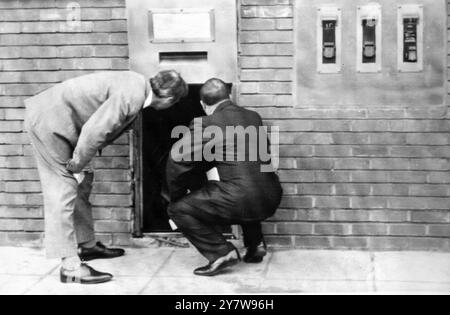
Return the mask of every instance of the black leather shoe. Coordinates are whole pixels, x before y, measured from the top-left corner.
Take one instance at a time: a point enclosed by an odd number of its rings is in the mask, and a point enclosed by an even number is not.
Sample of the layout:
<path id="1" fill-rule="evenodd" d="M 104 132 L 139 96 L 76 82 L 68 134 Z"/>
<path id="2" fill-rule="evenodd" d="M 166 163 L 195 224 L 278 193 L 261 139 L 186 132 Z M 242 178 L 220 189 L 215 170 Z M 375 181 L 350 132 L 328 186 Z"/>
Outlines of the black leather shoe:
<path id="1" fill-rule="evenodd" d="M 86 264 L 82 264 L 79 270 L 73 271 L 69 271 L 61 268 L 60 275 L 60 279 L 62 283 L 70 284 L 86 284 L 84 285 L 92 284 L 96 284 L 105 283 L 111 281 L 113 277 L 111 274 L 99 272 L 95 270 Z"/>
<path id="2" fill-rule="evenodd" d="M 195 275 L 200 276 L 211 277 L 219 274 L 226 269 L 236 265 L 241 261 L 240 253 L 236 250 L 232 250 L 229 254 L 225 256 L 220 258 L 214 262 L 206 266 L 196 269 L 194 272 Z"/>
<path id="3" fill-rule="evenodd" d="M 244 262 L 246 263 L 257 264 L 262 262 L 264 258 L 267 254 L 267 246 L 264 240 L 256 247 L 251 247 L 247 248 L 247 251 L 245 256 L 244 257 Z"/>
<path id="4" fill-rule="evenodd" d="M 125 251 L 123 249 L 113 248 L 110 249 L 105 246 L 100 242 L 98 242 L 95 247 L 91 248 L 87 248 L 79 247 L 79 256 L 82 261 L 89 261 L 97 259 L 110 259 L 120 257 L 125 255 Z"/>

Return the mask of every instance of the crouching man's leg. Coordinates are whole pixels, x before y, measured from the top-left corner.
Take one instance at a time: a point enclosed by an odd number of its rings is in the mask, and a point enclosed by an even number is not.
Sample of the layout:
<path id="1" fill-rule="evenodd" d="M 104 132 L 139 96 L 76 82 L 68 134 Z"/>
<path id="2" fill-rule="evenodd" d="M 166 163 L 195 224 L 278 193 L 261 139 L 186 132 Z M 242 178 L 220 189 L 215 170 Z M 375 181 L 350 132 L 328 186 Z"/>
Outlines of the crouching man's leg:
<path id="1" fill-rule="evenodd" d="M 78 244 L 78 252 L 79 256 L 82 261 L 89 261 L 97 259 L 110 259 L 123 256 L 126 252 L 122 249 L 108 248 L 101 243 L 96 241 L 94 227 L 94 223 L 92 211 L 92 206 L 89 200 L 92 189 L 94 178 L 93 170 L 91 168 L 83 172 L 79 176 L 81 182 L 79 183 L 77 197 L 75 204 L 74 220 L 75 224 L 76 237 Z"/>
<path id="2" fill-rule="evenodd" d="M 239 263 L 241 259 L 239 253 L 232 243 L 227 241 L 221 232 L 217 231 L 213 226 L 220 225 L 226 225 L 229 223 L 225 219 L 210 213 L 200 207 L 194 208 L 182 200 L 170 205 L 168 210 L 170 216 L 184 235 L 210 263 L 207 266 L 196 269 L 194 273 L 199 276 L 214 276 L 220 273 L 224 270 Z"/>
<path id="3" fill-rule="evenodd" d="M 242 224 L 244 240 L 244 245 L 247 249 L 246 255 L 244 257 L 244 262 L 249 263 L 261 263 L 267 254 L 267 246 L 263 235 L 261 222 L 254 222 L 250 223 Z"/>

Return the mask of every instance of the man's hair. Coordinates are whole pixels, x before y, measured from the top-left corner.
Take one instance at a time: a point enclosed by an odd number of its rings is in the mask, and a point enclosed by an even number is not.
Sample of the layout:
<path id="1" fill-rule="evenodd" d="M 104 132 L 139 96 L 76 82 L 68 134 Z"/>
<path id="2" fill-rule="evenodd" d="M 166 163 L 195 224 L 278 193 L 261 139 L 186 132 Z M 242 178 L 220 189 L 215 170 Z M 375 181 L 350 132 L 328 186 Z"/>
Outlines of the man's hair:
<path id="1" fill-rule="evenodd" d="M 179 99 L 183 98 L 187 96 L 189 92 L 189 88 L 187 84 L 184 80 L 179 73 L 173 70 L 166 70 L 158 73 L 155 77 L 150 79 L 150 82 L 153 92 L 157 97 L 164 98 L 175 97 L 173 98 Z"/>
<path id="2" fill-rule="evenodd" d="M 214 78 L 207 81 L 202 87 L 200 91 L 200 98 L 206 105 L 211 106 L 216 104 L 222 101 L 229 99 L 230 95 L 230 90 L 226 83 L 219 79 Z"/>

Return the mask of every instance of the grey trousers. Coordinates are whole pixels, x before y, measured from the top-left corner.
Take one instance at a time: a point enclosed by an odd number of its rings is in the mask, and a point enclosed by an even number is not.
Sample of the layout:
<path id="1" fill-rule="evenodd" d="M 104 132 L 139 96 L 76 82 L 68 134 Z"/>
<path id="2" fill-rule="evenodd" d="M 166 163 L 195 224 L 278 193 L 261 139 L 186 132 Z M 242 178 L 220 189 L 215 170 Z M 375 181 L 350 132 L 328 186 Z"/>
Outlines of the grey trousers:
<path id="1" fill-rule="evenodd" d="M 85 172 L 84 179 L 80 185 L 71 173 L 66 170 L 64 166 L 49 154 L 45 146 L 31 126 L 27 125 L 28 132 L 34 152 L 41 182 L 44 200 L 45 230 L 45 245 L 48 258 L 61 258 L 77 256 L 78 252 L 78 244 L 90 242 L 95 240 L 95 236 L 92 210 L 92 206 L 89 199 L 92 189 L 92 185 L 94 178 L 93 171 Z"/>

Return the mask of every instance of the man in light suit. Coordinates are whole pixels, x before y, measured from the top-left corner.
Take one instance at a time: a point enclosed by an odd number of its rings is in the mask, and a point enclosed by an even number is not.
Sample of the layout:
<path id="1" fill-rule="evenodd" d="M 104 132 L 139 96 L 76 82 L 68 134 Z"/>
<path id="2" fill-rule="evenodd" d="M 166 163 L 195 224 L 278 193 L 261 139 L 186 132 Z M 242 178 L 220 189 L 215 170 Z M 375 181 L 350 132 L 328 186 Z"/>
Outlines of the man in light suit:
<path id="1" fill-rule="evenodd" d="M 163 71 L 148 81 L 140 74 L 133 72 L 104 72 L 92 74 L 69 80 L 26 100 L 26 119 L 25 124 L 34 150 L 44 195 L 46 247 L 48 258 L 62 258 L 61 282 L 87 284 L 109 282 L 112 278 L 111 274 L 99 272 L 82 262 L 96 259 L 116 258 L 125 254 L 124 250 L 107 248 L 95 239 L 91 205 L 89 201 L 94 176 L 90 163 L 97 153 L 120 137 L 133 123 L 144 108 L 152 108 L 156 110 L 164 110 L 174 105 L 183 97 L 187 95 L 188 86 L 176 71 Z"/>
<path id="2" fill-rule="evenodd" d="M 167 179 L 171 200 L 168 211 L 170 216 L 180 230 L 209 262 L 206 266 L 197 269 L 193 272 L 199 276 L 213 276 L 240 262 L 240 254 L 233 245 L 225 239 L 219 226 L 241 225 L 244 233 L 244 242 L 247 249 L 244 261 L 248 263 L 261 263 L 267 251 L 262 231 L 261 222 L 274 215 L 281 201 L 282 188 L 277 175 L 271 166 L 271 160 L 265 161 L 259 154 L 254 158 L 251 153 L 260 152 L 257 148 L 263 142 L 269 142 L 266 132 L 256 134 L 258 139 L 244 138 L 245 152 L 240 151 L 239 141 L 235 141 L 236 133 L 228 133 L 229 127 L 235 128 L 264 130 L 262 119 L 257 113 L 238 106 L 231 101 L 228 86 L 220 79 L 211 79 L 201 88 L 201 99 L 208 117 L 204 117 L 193 122 L 189 132 L 174 146 L 167 165 Z M 192 190 L 190 184 L 193 175 L 206 172 L 216 167 L 218 172 L 216 179 L 212 178 L 202 187 Z M 201 154 L 212 149 L 221 156 L 212 160 Z M 216 136 L 219 132 L 224 138 Z M 196 155 L 203 159 L 195 159 Z M 214 138 L 211 133 L 216 133 Z"/>

